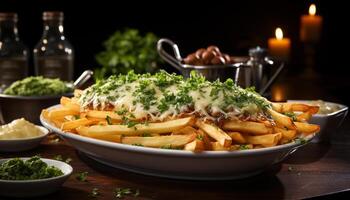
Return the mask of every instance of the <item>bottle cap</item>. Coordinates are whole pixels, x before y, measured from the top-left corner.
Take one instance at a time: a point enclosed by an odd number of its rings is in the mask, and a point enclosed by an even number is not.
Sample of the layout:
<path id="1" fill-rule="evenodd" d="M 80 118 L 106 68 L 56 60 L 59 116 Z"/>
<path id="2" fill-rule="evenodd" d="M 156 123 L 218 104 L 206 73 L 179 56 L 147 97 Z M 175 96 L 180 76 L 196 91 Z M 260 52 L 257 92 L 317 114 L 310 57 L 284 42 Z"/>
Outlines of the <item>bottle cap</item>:
<path id="1" fill-rule="evenodd" d="M 59 11 L 47 11 L 43 12 L 43 20 L 58 20 L 62 21 L 64 17 L 64 13 Z"/>
<path id="2" fill-rule="evenodd" d="M 18 19 L 17 13 L 9 12 L 1 12 L 0 15 L 0 21 L 10 20 L 17 21 Z"/>
<path id="3" fill-rule="evenodd" d="M 267 55 L 267 50 L 258 46 L 255 48 L 253 48 L 249 49 L 249 56 L 257 59 L 262 59 L 266 57 Z"/>

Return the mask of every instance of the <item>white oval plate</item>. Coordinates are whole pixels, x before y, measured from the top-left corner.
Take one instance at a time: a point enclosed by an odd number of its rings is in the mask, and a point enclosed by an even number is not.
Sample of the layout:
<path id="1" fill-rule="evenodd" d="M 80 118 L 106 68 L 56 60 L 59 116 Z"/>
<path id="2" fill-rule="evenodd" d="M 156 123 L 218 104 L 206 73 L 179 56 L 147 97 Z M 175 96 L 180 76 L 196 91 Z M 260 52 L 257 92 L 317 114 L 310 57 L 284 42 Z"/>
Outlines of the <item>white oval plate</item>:
<path id="1" fill-rule="evenodd" d="M 38 146 L 44 138 L 48 135 L 49 131 L 47 128 L 41 126 L 37 126 L 36 124 L 36 127 L 40 129 L 42 133 L 40 136 L 28 138 L 17 139 L 5 140 L 1 140 L 0 138 L 0 152 L 17 152 L 29 150 L 34 148 Z"/>
<path id="2" fill-rule="evenodd" d="M 63 173 L 63 175 L 56 177 L 43 179 L 31 180 L 4 180 L 0 179 L 0 196 L 17 197 L 33 197 L 46 195 L 54 192 L 60 188 L 62 184 L 66 181 L 71 174 L 74 169 L 67 163 L 55 160 L 40 158 L 50 166 L 54 166 L 60 169 Z M 0 159 L 0 163 L 2 163 L 12 158 L 6 159 Z M 19 158 L 25 160 L 30 158 Z"/>
<path id="3" fill-rule="evenodd" d="M 62 138 L 69 142 L 71 145 L 91 158 L 97 161 L 113 167 L 137 173 L 161 177 L 194 180 L 215 180 L 236 179 L 243 178 L 257 174 L 261 172 L 270 166 L 281 161 L 286 157 L 292 153 L 303 144 L 293 142 L 286 144 L 267 148 L 236 151 L 207 151 L 199 153 L 195 153 L 188 151 L 151 148 L 121 144 L 90 138 L 67 132 L 62 131 L 40 116 L 40 119 L 43 125 L 55 132 Z M 309 137 L 305 139 L 309 142 L 312 137 Z M 49 108 L 50 109 L 57 107 L 57 105 Z"/>

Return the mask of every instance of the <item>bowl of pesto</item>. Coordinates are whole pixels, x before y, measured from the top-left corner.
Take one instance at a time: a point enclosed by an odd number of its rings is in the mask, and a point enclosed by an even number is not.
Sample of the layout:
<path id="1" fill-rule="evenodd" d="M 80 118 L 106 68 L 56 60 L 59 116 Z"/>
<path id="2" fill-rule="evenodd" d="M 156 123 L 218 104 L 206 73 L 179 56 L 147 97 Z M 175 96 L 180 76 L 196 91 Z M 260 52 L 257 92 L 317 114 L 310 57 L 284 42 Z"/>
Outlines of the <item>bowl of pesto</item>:
<path id="1" fill-rule="evenodd" d="M 33 197 L 46 195 L 54 192 L 58 190 L 62 185 L 69 177 L 73 170 L 71 166 L 67 163 L 55 160 L 41 158 L 37 156 L 34 156 L 29 158 L 18 158 L 0 159 L 0 196 L 15 197 Z"/>
<path id="2" fill-rule="evenodd" d="M 17 81 L 13 83 L 0 94 L 0 106 L 1 114 L 0 119 L 2 123 L 9 123 L 15 119 L 24 117 L 29 121 L 36 124 L 40 124 L 39 117 L 38 117 L 42 109 L 47 107 L 58 103 L 60 98 L 62 95 L 71 96 L 74 88 L 67 83 L 57 79 L 44 78 L 40 76 L 35 76 L 33 77 L 28 77 L 24 79 Z"/>

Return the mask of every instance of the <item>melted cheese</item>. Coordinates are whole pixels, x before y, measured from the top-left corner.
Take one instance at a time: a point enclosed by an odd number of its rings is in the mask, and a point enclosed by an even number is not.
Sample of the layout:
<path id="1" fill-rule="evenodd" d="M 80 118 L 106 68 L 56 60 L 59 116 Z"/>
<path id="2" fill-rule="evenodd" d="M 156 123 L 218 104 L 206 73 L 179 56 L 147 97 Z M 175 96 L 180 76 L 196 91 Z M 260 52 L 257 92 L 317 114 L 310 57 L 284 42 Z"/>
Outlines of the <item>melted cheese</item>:
<path id="1" fill-rule="evenodd" d="M 183 82 L 176 84 L 170 85 L 164 88 L 157 87 L 154 82 L 154 77 L 143 77 L 130 83 L 121 84 L 113 89 L 105 91 L 104 88 L 109 88 L 113 82 L 108 82 L 98 88 L 102 91 L 96 92 L 92 87 L 85 90 L 80 98 L 79 102 L 83 108 L 92 105 L 94 109 L 105 109 L 107 105 L 113 105 L 114 110 L 126 109 L 137 118 L 143 118 L 150 117 L 154 120 L 163 120 L 169 117 L 173 117 L 184 112 L 190 112 L 197 113 L 203 116 L 213 119 L 213 114 L 217 114 L 231 117 L 239 115 L 245 112 L 253 115 L 261 111 L 256 104 L 249 103 L 246 107 L 240 108 L 234 105 L 230 105 L 226 108 L 224 92 L 220 92 L 216 94 L 215 98 L 211 94 L 213 87 L 210 83 L 206 84 L 199 88 L 190 91 L 186 94 L 193 100 L 190 104 L 178 105 L 177 103 L 173 104 L 167 104 L 168 108 L 164 111 L 160 111 L 159 106 L 161 101 L 168 93 L 178 97 Z M 137 90 L 140 86 L 140 81 L 147 79 L 151 80 L 151 82 L 146 88 L 154 91 L 150 97 L 150 101 L 154 101 L 156 103 L 150 105 L 148 109 L 146 109 L 144 104 L 137 100 L 137 95 L 142 95 L 143 91 L 138 93 Z M 255 93 L 246 95 L 256 95 L 251 97 L 257 98 L 268 101 Z M 239 93 L 230 92 L 230 95 L 239 95 Z M 244 91 L 240 87 L 238 91 Z"/>

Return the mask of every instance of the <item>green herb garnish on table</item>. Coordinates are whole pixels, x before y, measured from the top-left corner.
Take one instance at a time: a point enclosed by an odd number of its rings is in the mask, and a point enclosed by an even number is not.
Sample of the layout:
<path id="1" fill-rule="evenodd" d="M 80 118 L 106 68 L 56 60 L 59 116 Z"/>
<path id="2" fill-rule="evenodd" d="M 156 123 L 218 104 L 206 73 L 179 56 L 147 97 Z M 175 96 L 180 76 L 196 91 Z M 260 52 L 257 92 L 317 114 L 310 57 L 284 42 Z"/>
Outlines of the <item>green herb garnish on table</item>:
<path id="1" fill-rule="evenodd" d="M 49 166 L 37 156 L 35 156 L 25 161 L 19 158 L 17 158 L 11 159 L 1 164 L 0 165 L 0 179 L 7 180 L 32 180 L 50 178 L 59 176 L 63 175 L 63 172 L 59 169 L 58 168 L 53 166 Z"/>
<path id="2" fill-rule="evenodd" d="M 79 181 L 86 182 L 87 181 L 88 173 L 89 172 L 80 172 L 76 174 L 76 179 Z"/>
<path id="3" fill-rule="evenodd" d="M 97 198 L 100 194 L 99 189 L 97 188 L 93 188 L 89 196 L 95 198 Z"/>
<path id="4" fill-rule="evenodd" d="M 137 189 L 134 191 L 129 188 L 116 188 L 114 191 L 115 197 L 119 199 L 121 199 L 125 197 L 126 196 L 132 196 L 137 197 L 141 194 L 140 193 L 139 189 Z"/>

